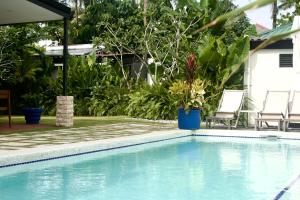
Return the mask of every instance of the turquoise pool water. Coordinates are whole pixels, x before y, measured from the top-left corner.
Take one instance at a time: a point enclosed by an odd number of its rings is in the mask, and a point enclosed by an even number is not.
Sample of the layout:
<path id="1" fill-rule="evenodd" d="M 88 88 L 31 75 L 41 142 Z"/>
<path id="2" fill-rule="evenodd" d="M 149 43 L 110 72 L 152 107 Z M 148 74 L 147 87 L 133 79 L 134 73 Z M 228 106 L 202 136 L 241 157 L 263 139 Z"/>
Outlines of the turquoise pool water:
<path id="1" fill-rule="evenodd" d="M 44 199 L 51 200 L 95 200 L 99 199 L 110 200 L 229 200 L 262 200 L 273 199 L 279 191 L 283 189 L 291 180 L 300 173 L 300 141 L 274 141 L 250 139 L 199 137 L 195 139 L 189 137 L 174 140 L 125 148 L 107 152 L 102 152 L 63 159 L 55 160 L 9 168 L 0 168 L 0 200 L 40 200 Z M 300 199 L 300 187 L 294 186 L 292 190 L 287 192 L 281 199 Z"/>

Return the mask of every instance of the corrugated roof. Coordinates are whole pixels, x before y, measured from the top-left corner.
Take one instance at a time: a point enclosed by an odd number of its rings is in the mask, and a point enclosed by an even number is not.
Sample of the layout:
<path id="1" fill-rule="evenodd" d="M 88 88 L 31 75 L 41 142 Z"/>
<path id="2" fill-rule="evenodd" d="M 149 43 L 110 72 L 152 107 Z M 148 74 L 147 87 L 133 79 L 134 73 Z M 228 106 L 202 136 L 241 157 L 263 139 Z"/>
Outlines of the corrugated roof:
<path id="1" fill-rule="evenodd" d="M 97 51 L 102 51 L 104 48 L 104 46 L 102 46 L 94 47 L 93 44 L 78 44 L 76 45 L 70 45 L 68 46 L 68 50 L 70 55 L 74 55 L 78 56 L 82 55 L 86 55 L 90 54 L 94 51 L 99 52 Z M 50 47 L 46 47 L 45 54 L 45 55 L 54 56 L 62 56 L 63 54 L 63 46 L 48 46 Z"/>
<path id="2" fill-rule="evenodd" d="M 254 38 L 260 40 L 265 40 L 270 38 L 276 35 L 286 32 L 290 31 L 292 27 L 292 23 L 288 23 L 288 24 L 283 25 L 271 30 L 261 33 L 258 38 Z"/>

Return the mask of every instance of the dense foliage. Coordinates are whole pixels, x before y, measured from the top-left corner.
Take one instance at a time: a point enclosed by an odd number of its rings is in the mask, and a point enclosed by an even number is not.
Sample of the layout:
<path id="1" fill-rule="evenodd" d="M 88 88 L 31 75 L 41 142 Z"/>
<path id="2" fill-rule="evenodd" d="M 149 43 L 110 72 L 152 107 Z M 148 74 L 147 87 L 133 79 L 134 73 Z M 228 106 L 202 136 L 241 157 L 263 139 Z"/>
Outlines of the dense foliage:
<path id="1" fill-rule="evenodd" d="M 128 106 L 126 110 L 129 116 L 134 117 L 149 119 L 175 119 L 176 117 L 177 109 L 176 100 L 173 95 L 170 94 L 168 90 L 168 85 L 163 85 L 157 84 L 153 86 L 146 85 L 137 90 L 129 95 L 130 99 Z"/>
<path id="2" fill-rule="evenodd" d="M 278 20 L 278 24 L 280 25 L 293 22 L 293 20 L 294 16 L 299 15 L 300 15 L 300 0 L 280 0 L 279 3 L 278 9 L 279 11 L 279 15 L 280 15 Z"/>
<path id="3" fill-rule="evenodd" d="M 12 96 L 13 112 L 19 114 L 22 108 L 30 106 L 42 106 L 46 105 L 42 102 L 43 96 L 46 99 L 52 98 L 46 92 L 49 85 L 53 84 L 52 78 L 52 73 L 54 69 L 52 58 L 44 56 L 43 49 L 37 47 L 33 44 L 43 38 L 47 38 L 47 35 L 38 24 L 30 24 L 26 25 L 19 25 L 8 27 L 0 27 L 0 39 L 1 41 L 0 46 L 1 50 L 0 61 L 0 88 L 10 88 L 12 91 Z"/>
<path id="4" fill-rule="evenodd" d="M 255 32 L 245 16 L 239 16 L 220 23 L 208 29 L 200 31 L 198 30 L 218 16 L 236 8 L 230 0 L 179 1 L 175 4 L 164 0 L 149 0 L 146 14 L 141 6 L 129 0 L 114 0 L 76 1 L 76 15 L 71 23 L 71 43 L 92 43 L 105 46 L 105 52 L 114 55 L 112 59 L 108 59 L 101 63 L 97 63 L 95 54 L 78 57 L 71 57 L 69 65 L 68 84 L 68 94 L 74 96 L 75 115 L 93 115 L 97 116 L 110 115 L 125 115 L 150 119 L 176 119 L 177 106 L 175 97 L 169 91 L 169 87 L 177 80 L 185 79 L 185 63 L 187 55 L 194 53 L 199 66 L 194 75 L 196 79 L 202 80 L 207 85 L 205 97 L 207 101 L 204 105 L 204 116 L 212 112 L 215 108 L 223 88 L 242 88 L 243 78 L 243 62 L 249 50 L 249 35 Z M 0 33 L 2 43 L 12 45 L 9 51 L 0 55 L 0 71 L 1 87 L 11 88 L 14 92 L 15 103 L 21 108 L 26 99 L 42 106 L 47 114 L 55 114 L 55 100 L 62 90 L 62 70 L 58 68 L 57 78 L 52 74 L 55 68 L 51 59 L 44 56 L 41 50 L 31 44 L 41 39 L 51 38 L 61 42 L 61 23 L 48 23 L 43 26 L 38 25 L 14 27 L 4 27 L 1 31 L 8 31 L 3 38 Z M 149 85 L 138 75 L 133 77 L 129 65 L 125 64 L 123 55 L 132 55 L 150 75 L 153 85 Z M 8 42 L 3 43 L 8 38 Z"/>

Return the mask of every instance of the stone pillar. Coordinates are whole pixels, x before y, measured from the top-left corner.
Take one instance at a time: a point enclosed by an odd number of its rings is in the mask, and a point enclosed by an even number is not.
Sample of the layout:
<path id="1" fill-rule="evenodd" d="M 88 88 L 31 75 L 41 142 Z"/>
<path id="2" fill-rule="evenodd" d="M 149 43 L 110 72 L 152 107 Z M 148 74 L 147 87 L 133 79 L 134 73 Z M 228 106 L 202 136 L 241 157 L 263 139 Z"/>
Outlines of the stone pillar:
<path id="1" fill-rule="evenodd" d="M 74 113 L 73 104 L 73 96 L 57 96 L 57 102 L 56 121 L 56 126 L 70 127 L 73 126 L 73 117 Z"/>

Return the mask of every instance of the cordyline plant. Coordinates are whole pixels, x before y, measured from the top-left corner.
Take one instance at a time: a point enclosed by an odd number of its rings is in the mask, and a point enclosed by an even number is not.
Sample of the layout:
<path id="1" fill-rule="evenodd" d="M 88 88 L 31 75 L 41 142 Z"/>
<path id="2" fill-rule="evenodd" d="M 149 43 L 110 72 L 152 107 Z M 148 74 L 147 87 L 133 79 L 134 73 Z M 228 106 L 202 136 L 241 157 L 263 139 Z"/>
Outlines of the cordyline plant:
<path id="1" fill-rule="evenodd" d="M 195 72 L 198 66 L 196 63 L 196 54 L 192 54 L 187 57 L 186 64 L 186 80 L 179 80 L 173 83 L 171 87 L 169 89 L 170 93 L 175 96 L 178 100 L 176 102 L 178 106 L 182 106 L 187 113 L 191 110 L 189 109 L 197 108 L 201 108 L 205 100 L 204 98 L 205 90 L 206 85 L 205 82 L 199 79 L 195 79 Z"/>
<path id="2" fill-rule="evenodd" d="M 196 55 L 193 53 L 187 57 L 186 64 L 186 74 L 187 84 L 188 82 L 189 86 L 191 86 L 194 80 L 195 76 L 195 72 L 198 66 L 197 67 L 196 60 Z"/>

